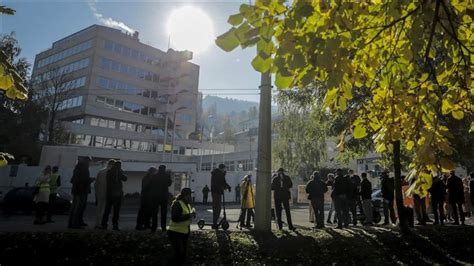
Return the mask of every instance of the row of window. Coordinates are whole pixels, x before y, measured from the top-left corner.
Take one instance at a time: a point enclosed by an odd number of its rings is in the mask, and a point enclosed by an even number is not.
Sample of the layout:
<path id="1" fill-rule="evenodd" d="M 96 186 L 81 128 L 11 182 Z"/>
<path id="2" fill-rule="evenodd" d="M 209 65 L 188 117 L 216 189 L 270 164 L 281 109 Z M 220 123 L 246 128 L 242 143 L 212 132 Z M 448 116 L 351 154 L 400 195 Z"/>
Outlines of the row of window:
<path id="1" fill-rule="evenodd" d="M 75 97 L 64 100 L 60 103 L 59 104 L 58 110 L 63 110 L 72 108 L 77 107 L 82 105 L 82 102 L 83 96 L 79 96 Z"/>
<path id="2" fill-rule="evenodd" d="M 193 119 L 193 117 L 191 115 L 182 113 L 178 113 L 176 116 L 176 120 L 180 122 L 180 123 L 187 124 L 191 124 Z"/>
<path id="3" fill-rule="evenodd" d="M 162 113 L 157 113 L 156 108 L 153 108 L 134 103 L 129 102 L 121 100 L 118 100 L 101 96 L 97 96 L 96 101 L 105 105 L 110 108 L 116 109 L 120 111 L 135 113 L 143 115 L 150 116 L 157 118 L 163 118 L 165 117 Z"/>
<path id="4" fill-rule="evenodd" d="M 79 60 L 67 65 L 61 67 L 57 69 L 43 73 L 42 75 L 38 76 L 38 81 L 41 82 L 49 80 L 53 78 L 73 72 L 84 68 L 88 67 L 90 63 L 90 59 L 88 58 L 84 58 L 86 59 Z"/>
<path id="5" fill-rule="evenodd" d="M 254 164 L 253 160 L 241 160 L 237 161 L 228 161 L 222 162 L 206 163 L 202 163 L 201 166 L 201 171 L 210 171 L 218 167 L 218 164 L 222 163 L 226 165 L 227 171 L 250 171 L 254 170 L 253 164 L 254 166 Z"/>
<path id="6" fill-rule="evenodd" d="M 91 40 L 84 42 L 72 47 L 62 51 L 54 54 L 43 59 L 38 61 L 37 67 L 39 68 L 57 62 L 61 60 L 79 53 L 88 49 L 92 47 L 92 40 Z"/>
<path id="7" fill-rule="evenodd" d="M 106 39 L 104 46 L 105 49 L 112 51 L 123 56 L 129 57 L 135 59 L 135 60 L 139 60 L 147 63 L 157 65 L 160 61 L 161 60 L 157 57 L 150 56 L 146 54 L 136 50 L 120 44 L 107 40 Z"/>
<path id="8" fill-rule="evenodd" d="M 98 136 L 79 134 L 72 135 L 71 144 L 83 145 L 84 146 L 100 147 L 131 150 L 134 151 L 157 152 L 162 151 L 162 147 L 163 145 L 155 143 L 150 142 L 138 141 L 126 139 L 121 139 L 109 137 Z"/>
<path id="9" fill-rule="evenodd" d="M 80 88 L 84 86 L 85 86 L 86 81 L 86 77 L 83 77 L 76 79 L 60 84 L 57 88 L 55 87 L 50 87 L 45 90 L 41 90 L 36 94 L 34 95 L 34 99 L 38 99 L 43 97 L 46 96 L 53 95 L 57 93 L 61 93 L 65 92 L 69 90 Z"/>
<path id="10" fill-rule="evenodd" d="M 71 123 L 78 124 L 84 124 L 84 118 L 79 118 L 81 119 L 76 119 L 71 121 Z"/>
<path id="11" fill-rule="evenodd" d="M 133 132 L 141 132 L 154 135 L 163 136 L 164 136 L 164 130 L 161 128 L 156 127 L 152 126 L 126 122 L 107 119 L 102 118 L 92 117 L 90 122 L 91 126 L 95 126 L 107 128 L 111 128 L 123 130 Z"/>
<path id="12" fill-rule="evenodd" d="M 158 96 L 158 95 L 157 91 L 153 91 L 135 86 L 133 85 L 110 79 L 103 77 L 99 77 L 97 80 L 98 86 L 105 89 L 116 90 L 117 90 L 126 94 L 143 96 L 147 98 L 158 99 L 159 102 L 163 103 L 167 103 L 167 97 L 165 96 Z"/>
<path id="13" fill-rule="evenodd" d="M 159 83 L 159 75 L 143 69 L 131 66 L 114 61 L 109 59 L 103 58 L 101 58 L 101 67 L 104 69 L 122 73 L 142 79 L 150 81 L 157 83 Z"/>

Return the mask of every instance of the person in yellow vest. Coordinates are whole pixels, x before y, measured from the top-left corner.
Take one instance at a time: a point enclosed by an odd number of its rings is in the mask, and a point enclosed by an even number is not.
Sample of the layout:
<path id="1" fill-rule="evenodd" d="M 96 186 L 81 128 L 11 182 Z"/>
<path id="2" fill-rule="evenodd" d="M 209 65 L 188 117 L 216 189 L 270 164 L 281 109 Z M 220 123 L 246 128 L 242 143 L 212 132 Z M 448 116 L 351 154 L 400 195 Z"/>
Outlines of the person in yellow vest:
<path id="1" fill-rule="evenodd" d="M 255 206 L 255 195 L 253 187 L 251 180 L 251 175 L 246 175 L 243 179 L 243 180 L 240 186 L 240 190 L 242 195 L 241 208 L 241 213 L 239 218 L 240 226 L 241 227 L 245 227 L 250 228 L 252 227 L 250 223 L 251 217 L 253 217 L 254 216 L 253 209 Z M 244 225 L 245 216 L 247 216 L 246 221 Z"/>
<path id="2" fill-rule="evenodd" d="M 168 228 L 168 236 L 175 253 L 174 252 L 174 256 L 170 262 L 170 265 L 184 265 L 186 258 L 186 254 L 187 244 L 190 233 L 190 227 L 192 218 L 195 218 L 195 212 L 191 205 L 191 196 L 192 192 L 190 188 L 183 188 L 180 193 L 173 202 L 171 206 L 171 222 Z"/>
<path id="3" fill-rule="evenodd" d="M 61 185 L 61 178 L 58 172 L 59 169 L 58 166 L 54 166 L 52 170 L 52 174 L 50 176 L 50 191 L 48 207 L 47 218 L 47 223 L 53 223 L 52 216 L 54 209 L 54 205 L 56 201 L 57 195 L 57 190 Z"/>
<path id="4" fill-rule="evenodd" d="M 36 210 L 34 224 L 44 224 L 45 222 L 44 217 L 46 213 L 48 206 L 49 199 L 50 193 L 50 184 L 51 166 L 47 165 L 44 169 L 42 175 L 36 180 L 35 185 L 35 192 L 34 201 L 36 204 Z"/>

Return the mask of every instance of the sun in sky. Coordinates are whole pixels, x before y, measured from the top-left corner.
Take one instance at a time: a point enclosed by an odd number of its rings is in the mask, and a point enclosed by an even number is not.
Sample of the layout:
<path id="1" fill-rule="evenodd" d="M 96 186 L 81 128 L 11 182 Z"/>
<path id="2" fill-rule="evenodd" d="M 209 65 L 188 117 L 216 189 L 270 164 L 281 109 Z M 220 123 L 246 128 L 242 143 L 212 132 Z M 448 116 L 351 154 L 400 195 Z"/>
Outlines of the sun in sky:
<path id="1" fill-rule="evenodd" d="M 200 8 L 193 6 L 183 6 L 174 10 L 173 10 L 167 21 L 166 27 L 167 33 L 170 38 L 170 48 L 177 50 L 189 50 L 195 53 L 201 53 L 208 49 L 214 42 L 215 37 L 213 23 L 210 17 Z"/>

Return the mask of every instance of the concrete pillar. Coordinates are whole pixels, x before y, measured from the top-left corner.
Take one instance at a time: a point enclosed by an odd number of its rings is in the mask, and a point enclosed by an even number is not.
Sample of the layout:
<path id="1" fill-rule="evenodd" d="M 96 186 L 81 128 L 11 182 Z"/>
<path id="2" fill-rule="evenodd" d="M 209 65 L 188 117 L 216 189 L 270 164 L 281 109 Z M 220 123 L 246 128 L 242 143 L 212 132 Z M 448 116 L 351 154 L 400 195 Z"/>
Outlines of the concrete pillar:
<path id="1" fill-rule="evenodd" d="M 259 117 L 259 128 L 258 135 L 259 139 L 258 144 L 258 163 L 257 167 L 256 188 L 255 225 L 255 229 L 258 231 L 271 231 L 271 151 L 271 77 L 269 72 L 261 74 Z"/>

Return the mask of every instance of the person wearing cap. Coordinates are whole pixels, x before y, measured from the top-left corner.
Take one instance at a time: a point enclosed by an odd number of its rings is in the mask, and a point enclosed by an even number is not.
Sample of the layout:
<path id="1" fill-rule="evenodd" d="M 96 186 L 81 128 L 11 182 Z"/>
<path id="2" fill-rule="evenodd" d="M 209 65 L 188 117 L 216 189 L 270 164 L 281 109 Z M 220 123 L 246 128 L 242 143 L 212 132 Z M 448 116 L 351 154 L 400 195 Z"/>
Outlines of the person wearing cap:
<path id="1" fill-rule="evenodd" d="M 285 175 L 285 171 L 283 168 L 279 168 L 276 174 L 272 177 L 271 188 L 274 192 L 274 200 L 278 226 L 281 231 L 282 227 L 282 204 L 286 214 L 287 219 L 288 227 L 291 231 L 295 229 L 292 223 L 291 214 L 289 205 L 289 201 L 291 197 L 291 193 L 290 190 L 293 186 L 290 176 Z"/>
<path id="2" fill-rule="evenodd" d="M 174 251 L 174 255 L 169 263 L 171 265 L 184 265 L 186 261 L 186 253 L 187 243 L 189 238 L 190 232 L 190 227 L 192 218 L 195 218 L 195 212 L 191 205 L 191 196 L 192 192 L 190 188 L 183 188 L 180 193 L 176 198 L 171 205 L 171 222 L 168 228 L 168 236 Z"/>
<path id="3" fill-rule="evenodd" d="M 328 190 L 326 183 L 322 181 L 319 173 L 320 172 L 314 171 L 311 177 L 311 180 L 307 183 L 305 191 L 309 194 L 308 199 L 310 200 L 316 219 L 316 228 L 320 229 L 324 227 L 324 195 Z"/>
<path id="4" fill-rule="evenodd" d="M 107 171 L 112 168 L 113 164 L 114 164 L 115 160 L 111 159 L 107 161 L 107 165 L 99 171 L 96 178 L 95 186 L 96 206 L 97 204 L 96 213 L 96 223 L 95 228 L 98 229 L 102 229 L 101 223 L 105 208 L 107 197 L 107 181 L 106 179 Z"/>
<path id="5" fill-rule="evenodd" d="M 218 168 L 214 169 L 211 173 L 211 191 L 212 195 L 213 219 L 213 224 L 212 228 L 217 230 L 218 226 L 218 220 L 220 215 L 222 204 L 222 195 L 224 194 L 224 190 L 227 189 L 231 192 L 231 186 L 227 183 L 225 178 L 226 172 L 226 166 L 223 164 L 219 164 Z"/>
<path id="6" fill-rule="evenodd" d="M 91 191 L 90 184 L 96 180 L 90 177 L 89 168 L 90 157 L 86 157 L 79 160 L 74 169 L 72 178 L 71 179 L 72 187 L 71 191 L 73 198 L 68 223 L 68 227 L 72 229 L 80 229 L 85 226 L 87 226 L 83 219 L 85 208 L 86 208 L 88 195 Z"/>
<path id="7" fill-rule="evenodd" d="M 151 232 L 155 232 L 157 228 L 158 216 L 158 212 L 161 212 L 160 219 L 161 217 L 160 223 L 162 231 L 166 231 L 167 216 L 169 192 L 168 188 L 172 183 L 171 173 L 166 170 L 166 165 L 161 165 L 158 167 L 158 171 L 152 178 L 150 184 L 151 188 L 150 189 L 151 215 L 152 221 Z"/>
<path id="8" fill-rule="evenodd" d="M 241 213 L 239 217 L 240 227 L 245 227 L 250 228 L 252 227 L 250 223 L 251 218 L 254 216 L 253 209 L 255 206 L 255 201 L 253 185 L 251 179 L 251 175 L 246 175 L 243 179 L 240 185 L 240 190 L 242 194 L 241 209 Z M 246 221 L 246 223 L 244 223 L 245 219 L 246 215 L 247 216 Z"/>

